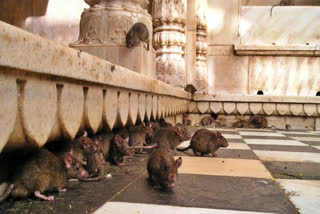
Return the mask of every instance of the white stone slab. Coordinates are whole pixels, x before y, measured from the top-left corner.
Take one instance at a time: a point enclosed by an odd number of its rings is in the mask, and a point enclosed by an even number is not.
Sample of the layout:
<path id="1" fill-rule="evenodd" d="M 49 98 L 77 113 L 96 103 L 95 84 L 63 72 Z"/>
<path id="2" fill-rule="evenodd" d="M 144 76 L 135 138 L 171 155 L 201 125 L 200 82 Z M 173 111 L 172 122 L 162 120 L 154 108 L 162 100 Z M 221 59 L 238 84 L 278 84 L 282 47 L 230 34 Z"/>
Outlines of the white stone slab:
<path id="1" fill-rule="evenodd" d="M 247 144 L 262 145 L 275 145 L 292 146 L 310 146 L 308 145 L 295 140 L 284 140 L 266 139 L 244 139 L 244 140 Z"/>
<path id="2" fill-rule="evenodd" d="M 320 150 L 320 146 L 312 146 L 315 148 Z"/>
<path id="3" fill-rule="evenodd" d="M 227 139 L 242 139 L 241 135 L 231 134 L 223 134 L 221 135 Z"/>
<path id="4" fill-rule="evenodd" d="M 231 149 L 246 150 L 250 150 L 250 148 L 247 144 L 243 143 L 229 143 L 231 142 L 227 143 L 230 145 L 226 148 L 221 147 L 218 149 Z"/>
<path id="5" fill-rule="evenodd" d="M 239 131 L 240 136 L 241 135 L 248 136 L 257 136 L 272 137 L 285 137 L 285 136 L 279 133 L 275 133 L 271 132 L 273 133 L 266 132 L 262 132 L 256 131 L 258 132 L 253 132 Z"/>
<path id="6" fill-rule="evenodd" d="M 228 144 L 230 145 L 226 148 L 221 147 L 220 149 L 233 149 L 246 150 L 250 150 L 250 148 L 247 144 L 243 143 L 235 143 L 229 142 Z M 177 147 L 177 148 L 181 148 L 182 149 L 188 147 L 190 143 L 190 141 L 184 141 L 178 146 Z"/>
<path id="7" fill-rule="evenodd" d="M 319 142 L 320 144 L 320 137 L 290 137 L 293 138 L 299 141 L 304 141 L 315 142 Z"/>
<path id="8" fill-rule="evenodd" d="M 315 135 L 318 134 L 314 132 L 310 132 L 302 131 L 300 132 L 296 131 L 298 132 L 283 131 L 277 131 L 277 132 L 282 134 L 286 134 L 291 135 L 289 134 L 296 135 Z"/>
<path id="9" fill-rule="evenodd" d="M 238 131 L 253 131 L 266 132 L 270 132 L 273 130 L 267 129 L 263 129 L 249 128 L 237 128 Z"/>
<path id="10" fill-rule="evenodd" d="M 108 202 L 98 209 L 94 214 L 106 214 L 104 213 L 121 214 L 125 213 L 128 214 L 146 214 L 150 213 L 155 214 L 176 214 L 180 213 L 187 214 L 241 214 L 269 214 L 267 213 L 256 212 L 244 211 L 229 210 L 215 209 L 201 208 L 189 207 L 183 207 L 163 205 L 148 204 L 138 203 L 116 202 Z"/>
<path id="11" fill-rule="evenodd" d="M 207 128 L 208 130 L 213 131 L 234 131 L 236 134 L 236 130 L 234 129 L 232 129 L 228 128 L 230 129 L 225 128 L 227 129 L 219 128 Z"/>
<path id="12" fill-rule="evenodd" d="M 299 211 L 302 214 L 319 213 L 320 211 L 320 181 L 318 180 L 302 180 L 282 179 L 277 179 L 276 181 L 284 188 L 287 194 L 292 202 Z"/>
<path id="13" fill-rule="evenodd" d="M 315 153 L 299 152 L 295 152 L 275 151 L 255 150 L 253 150 L 260 160 L 265 161 L 282 161 L 301 162 L 315 162 L 320 163 L 320 153 Z"/>

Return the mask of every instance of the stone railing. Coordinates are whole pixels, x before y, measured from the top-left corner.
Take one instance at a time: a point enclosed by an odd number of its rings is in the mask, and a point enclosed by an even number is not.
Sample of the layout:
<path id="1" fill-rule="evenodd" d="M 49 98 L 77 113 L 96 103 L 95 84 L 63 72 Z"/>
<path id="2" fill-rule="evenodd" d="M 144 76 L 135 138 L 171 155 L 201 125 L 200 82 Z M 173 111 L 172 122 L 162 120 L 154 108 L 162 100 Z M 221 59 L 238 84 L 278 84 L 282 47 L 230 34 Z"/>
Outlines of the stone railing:
<path id="1" fill-rule="evenodd" d="M 190 94 L 160 81 L 147 77 L 83 52 L 63 46 L 24 31 L 7 24 L 0 22 L 0 118 L 0 152 L 5 147 L 12 148 L 30 145 L 43 146 L 46 142 L 62 138 L 71 139 L 84 130 L 95 133 L 103 129 L 111 129 L 116 126 L 122 126 L 133 124 L 138 120 L 166 117 L 172 117 L 178 115 L 182 119 L 181 113 L 189 111 Z"/>
<path id="2" fill-rule="evenodd" d="M 220 113 L 225 114 L 246 115 L 246 114 L 250 115 L 257 114 L 269 116 L 312 116 L 319 117 L 320 113 L 320 97 L 282 96 L 264 96 L 260 95 L 252 96 L 228 95 L 220 95 L 214 96 L 208 95 L 206 96 L 201 95 L 193 97 L 195 101 L 191 102 L 189 112 L 204 113 L 210 113 L 212 112 L 217 114 Z"/>

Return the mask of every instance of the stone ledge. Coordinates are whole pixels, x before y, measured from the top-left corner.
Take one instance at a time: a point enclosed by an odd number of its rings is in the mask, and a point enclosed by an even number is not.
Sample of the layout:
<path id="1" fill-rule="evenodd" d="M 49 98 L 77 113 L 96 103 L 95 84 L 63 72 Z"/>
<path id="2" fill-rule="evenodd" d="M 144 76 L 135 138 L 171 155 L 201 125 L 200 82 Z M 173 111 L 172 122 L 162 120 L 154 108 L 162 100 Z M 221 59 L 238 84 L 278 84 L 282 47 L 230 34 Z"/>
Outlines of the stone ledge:
<path id="1" fill-rule="evenodd" d="M 320 56 L 319 53 L 318 47 L 315 45 L 235 45 L 234 48 L 236 54 L 242 56 L 294 56 Z"/>
<path id="2" fill-rule="evenodd" d="M 67 78 L 92 82 L 141 91 L 149 92 L 159 94 L 164 94 L 187 99 L 190 99 L 191 95 L 181 89 L 178 89 L 165 83 L 134 72 L 130 70 L 101 59 L 97 57 L 59 44 L 27 32 L 15 27 L 0 21 L 0 66 L 15 68 L 35 73 L 52 75 Z"/>
<path id="3" fill-rule="evenodd" d="M 250 115 L 257 114 L 269 116 L 294 116 L 303 117 L 307 116 L 312 117 L 319 117 L 320 113 L 320 98 L 316 97 L 295 97 L 251 96 L 241 96 L 223 95 L 213 97 L 212 95 L 196 95 L 194 98 L 194 102 L 191 103 L 189 107 L 189 112 L 192 113 L 219 113 L 229 115 Z"/>
<path id="4" fill-rule="evenodd" d="M 230 95 L 232 94 L 226 95 L 205 95 L 195 94 L 193 98 L 194 101 L 212 101 L 216 102 L 220 101 L 229 102 L 250 102 L 271 103 L 301 103 L 316 104 L 320 104 L 320 97 L 303 96 L 277 96 L 255 95 Z"/>
<path id="5" fill-rule="evenodd" d="M 62 138 L 71 139 L 85 130 L 93 134 L 100 131 L 128 125 L 132 125 L 139 121 L 169 117 L 174 118 L 184 112 L 188 112 L 191 94 L 187 92 L 157 80 L 150 78 L 86 53 L 69 48 L 26 32 L 10 25 L 0 22 L 0 101 L 0 119 L 0 153 L 4 148 L 9 149 L 28 146 L 42 147 L 46 142 L 58 140 Z"/>

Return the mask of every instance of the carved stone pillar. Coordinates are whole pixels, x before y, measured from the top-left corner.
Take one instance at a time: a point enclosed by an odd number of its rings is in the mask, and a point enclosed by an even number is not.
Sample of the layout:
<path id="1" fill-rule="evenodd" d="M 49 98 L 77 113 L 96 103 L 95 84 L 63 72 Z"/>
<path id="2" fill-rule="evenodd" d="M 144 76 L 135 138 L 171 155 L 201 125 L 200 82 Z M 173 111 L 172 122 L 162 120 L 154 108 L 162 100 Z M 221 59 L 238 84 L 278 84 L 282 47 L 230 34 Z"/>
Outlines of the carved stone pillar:
<path id="1" fill-rule="evenodd" d="M 155 77 L 155 52 L 152 46 L 152 32 L 153 32 L 151 15 L 144 9 L 148 4 L 148 0 L 86 0 L 84 1 L 90 5 L 90 8 L 84 10 L 81 16 L 80 27 L 80 32 L 78 41 L 70 45 L 70 46 L 83 51 L 107 60 L 111 62 L 152 77 Z M 135 22 L 141 22 L 145 24 L 149 32 L 150 50 L 148 51 L 143 45 L 134 47 L 130 49 L 126 47 L 126 34 Z"/>
<path id="2" fill-rule="evenodd" d="M 207 1 L 205 0 L 197 0 L 196 6 L 197 10 L 196 9 L 197 17 L 197 21 L 196 42 L 196 69 L 194 77 L 194 81 L 198 92 L 203 93 L 207 93 L 208 89 L 208 81 L 207 60 L 207 22 L 206 15 Z"/>
<path id="3" fill-rule="evenodd" d="M 185 70 L 184 49 L 186 41 L 185 33 L 186 15 L 186 0 L 153 0 L 152 13 L 154 29 L 154 47 L 156 50 L 156 68 L 157 78 L 169 84 L 176 86 L 185 87 Z"/>

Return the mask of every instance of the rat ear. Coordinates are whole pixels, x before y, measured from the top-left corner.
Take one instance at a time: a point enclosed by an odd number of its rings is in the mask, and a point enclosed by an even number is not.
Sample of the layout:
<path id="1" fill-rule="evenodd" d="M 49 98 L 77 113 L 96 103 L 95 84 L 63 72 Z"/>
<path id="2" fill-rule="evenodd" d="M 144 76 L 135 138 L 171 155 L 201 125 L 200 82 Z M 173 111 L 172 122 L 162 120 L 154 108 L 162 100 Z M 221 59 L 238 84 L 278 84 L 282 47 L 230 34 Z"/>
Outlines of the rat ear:
<path id="1" fill-rule="evenodd" d="M 143 127 L 147 127 L 146 126 L 144 122 L 143 120 L 141 123 L 143 126 Z"/>
<path id="2" fill-rule="evenodd" d="M 64 161 L 67 169 L 69 169 L 71 167 L 72 159 L 72 154 L 70 152 L 66 152 L 68 153 L 65 153 L 64 157 Z"/>
<path id="3" fill-rule="evenodd" d="M 177 127 L 176 126 L 175 131 L 179 136 L 182 136 L 182 132 L 179 127 Z"/>
<path id="4" fill-rule="evenodd" d="M 87 131 L 85 130 L 84 129 L 83 137 L 87 137 L 88 135 Z"/>
<path id="5" fill-rule="evenodd" d="M 123 139 L 120 137 L 122 136 L 116 135 L 115 134 L 114 141 L 118 147 L 119 146 L 121 145 Z"/>
<path id="6" fill-rule="evenodd" d="M 176 161 L 176 168 L 179 168 L 182 164 L 182 159 L 180 156 Z"/>
<path id="7" fill-rule="evenodd" d="M 218 138 L 219 137 L 223 136 L 220 134 L 222 133 L 218 131 L 217 134 Z"/>

